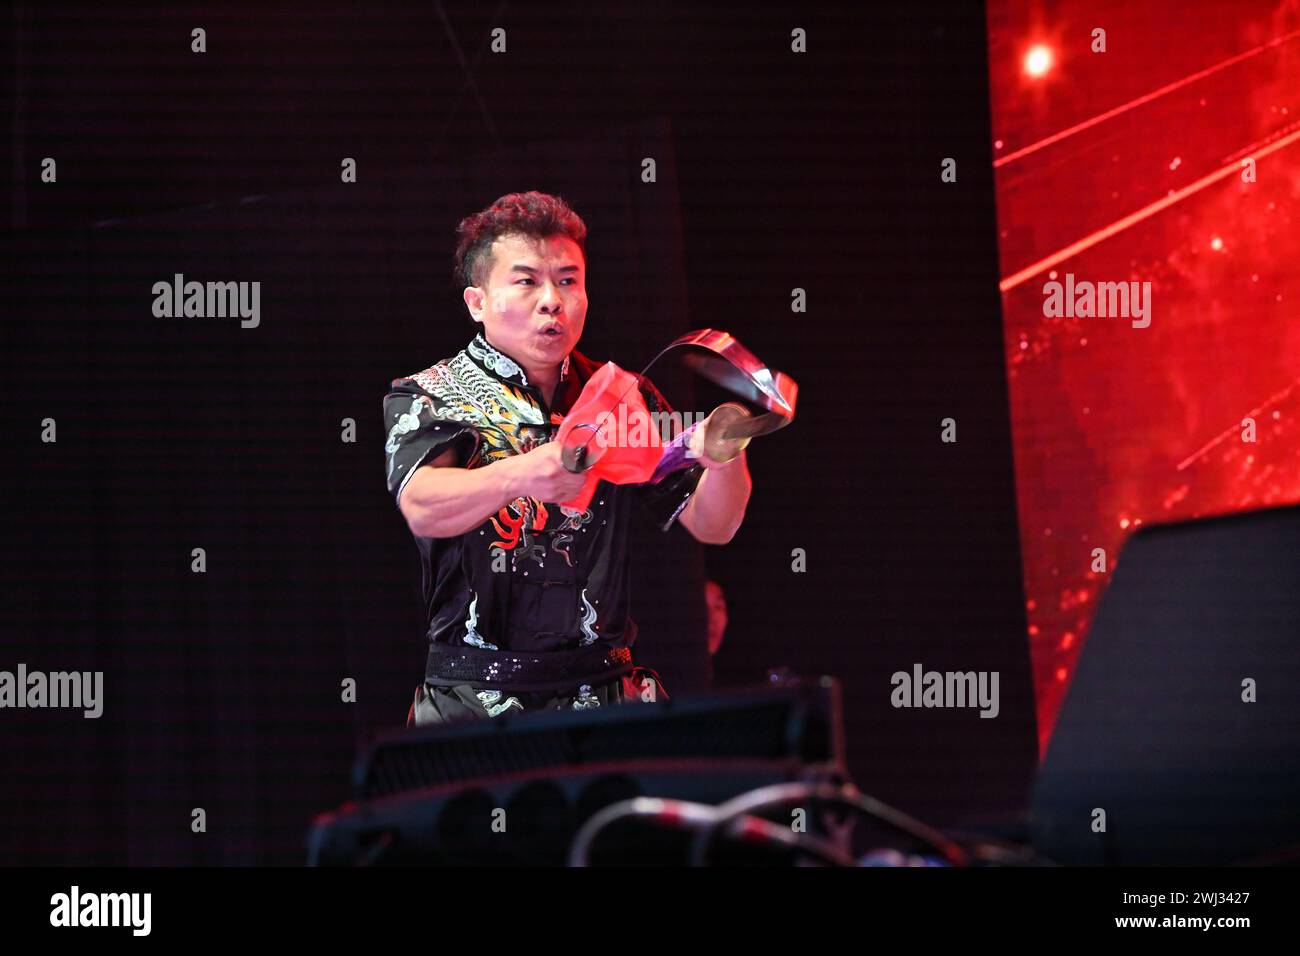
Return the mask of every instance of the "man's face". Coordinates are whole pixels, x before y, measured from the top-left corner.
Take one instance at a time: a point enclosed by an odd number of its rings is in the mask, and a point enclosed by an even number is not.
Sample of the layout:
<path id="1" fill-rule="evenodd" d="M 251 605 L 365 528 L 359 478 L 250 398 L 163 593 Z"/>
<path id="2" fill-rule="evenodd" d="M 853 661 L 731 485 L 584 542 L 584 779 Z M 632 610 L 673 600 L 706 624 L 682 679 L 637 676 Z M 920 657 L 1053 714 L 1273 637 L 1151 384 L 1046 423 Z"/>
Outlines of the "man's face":
<path id="1" fill-rule="evenodd" d="M 564 235 L 537 239 L 517 235 L 498 238 L 492 245 L 492 265 L 485 287 L 468 287 L 463 296 L 473 318 L 482 322 L 489 343 L 533 371 L 559 365 L 581 339 L 588 304 L 583 253 L 577 243 Z"/>

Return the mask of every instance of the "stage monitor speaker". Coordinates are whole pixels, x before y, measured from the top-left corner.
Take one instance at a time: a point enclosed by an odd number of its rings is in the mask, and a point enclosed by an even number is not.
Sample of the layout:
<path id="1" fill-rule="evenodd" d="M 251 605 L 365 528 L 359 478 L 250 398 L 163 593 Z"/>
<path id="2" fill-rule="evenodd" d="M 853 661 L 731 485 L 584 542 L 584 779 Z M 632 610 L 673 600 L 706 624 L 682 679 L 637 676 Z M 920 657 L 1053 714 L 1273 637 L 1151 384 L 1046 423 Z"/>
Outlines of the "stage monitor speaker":
<path id="1" fill-rule="evenodd" d="M 1033 802 L 1035 845 L 1043 855 L 1070 864 L 1218 864 L 1291 859 L 1300 839 L 1300 508 L 1291 507 L 1144 529 L 1134 535 L 1123 550 L 1093 624 L 1040 771 Z"/>
<path id="2" fill-rule="evenodd" d="M 316 866 L 395 865 L 565 865 L 574 835 L 591 816 L 613 803 L 643 796 L 675 799 L 714 805 L 763 786 L 797 781 L 842 783 L 845 779 L 826 765 L 814 772 L 794 761 L 638 761 L 532 771 L 523 774 L 422 789 L 349 804 L 317 818 L 309 836 L 308 863 Z M 681 865 L 687 862 L 691 833 L 627 819 L 606 828 L 593 848 L 591 863 L 626 865 Z M 816 815 L 809 815 L 809 832 L 818 832 Z"/>
<path id="3" fill-rule="evenodd" d="M 801 780 L 846 783 L 838 682 L 829 678 L 645 704 L 629 704 L 586 711 L 505 715 L 487 720 L 385 734 L 365 749 L 355 768 L 354 783 L 358 799 L 315 819 L 309 838 L 308 862 L 314 865 L 495 864 L 564 864 L 573 836 L 585 821 L 609 804 L 639 796 L 665 797 L 715 805 L 758 787 Z M 627 820 L 612 827 L 593 850 L 592 863 L 682 863 L 690 835 Z"/>
<path id="4" fill-rule="evenodd" d="M 793 680 L 782 686 L 763 686 L 645 704 L 634 703 L 583 711 L 505 714 L 496 718 L 425 728 L 409 729 L 380 736 L 364 750 L 354 768 L 354 792 L 358 798 L 371 798 L 418 788 L 488 778 L 499 775 L 611 762 L 673 759 L 775 761 L 793 759 L 803 763 L 843 762 L 843 735 L 838 682 L 828 676 L 817 680 Z"/>

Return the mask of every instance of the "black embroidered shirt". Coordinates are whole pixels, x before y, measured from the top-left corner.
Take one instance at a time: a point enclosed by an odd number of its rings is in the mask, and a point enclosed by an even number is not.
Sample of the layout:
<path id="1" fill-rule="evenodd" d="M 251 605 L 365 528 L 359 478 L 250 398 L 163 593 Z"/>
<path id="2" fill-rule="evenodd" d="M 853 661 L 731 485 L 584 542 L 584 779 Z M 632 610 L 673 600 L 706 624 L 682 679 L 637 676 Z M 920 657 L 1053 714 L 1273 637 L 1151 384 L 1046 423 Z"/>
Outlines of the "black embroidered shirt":
<path id="1" fill-rule="evenodd" d="M 656 484 L 616 485 L 601 480 L 585 512 L 562 511 L 560 504 L 519 497 L 461 536 L 442 539 L 415 537 L 423 565 L 423 586 L 430 643 L 537 654 L 592 647 L 631 648 L 638 630 L 629 613 L 629 510 L 635 498 L 651 510 L 663 531 L 671 526 L 697 486 L 703 468 L 696 464 Z M 521 454 L 552 439 L 562 418 L 600 365 L 575 350 L 564 361 L 551 407 L 514 359 L 492 347 L 480 332 L 462 351 L 418 373 L 394 380 L 384 403 L 388 489 L 398 501 L 414 471 L 449 448 L 456 448 L 459 465 L 475 469 L 507 456 Z M 651 413 L 673 411 L 655 385 L 644 379 L 640 389 Z"/>

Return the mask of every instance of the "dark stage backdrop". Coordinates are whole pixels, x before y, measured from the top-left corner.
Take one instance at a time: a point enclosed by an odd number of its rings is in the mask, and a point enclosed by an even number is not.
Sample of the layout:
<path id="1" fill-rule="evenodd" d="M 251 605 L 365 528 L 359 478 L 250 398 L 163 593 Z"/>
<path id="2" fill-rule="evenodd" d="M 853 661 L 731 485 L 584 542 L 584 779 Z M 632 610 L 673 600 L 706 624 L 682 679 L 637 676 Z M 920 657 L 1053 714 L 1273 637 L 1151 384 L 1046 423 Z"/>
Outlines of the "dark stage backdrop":
<path id="1" fill-rule="evenodd" d="M 757 678 L 776 665 L 843 680 L 852 773 L 864 790 L 938 824 L 1004 824 L 1024 808 L 1036 753 L 1001 344 L 983 18 L 979 7 L 761 8 L 624 4 L 251 7 L 239 15 L 202 6 L 120 10 L 17 4 L 5 68 L 13 82 L 3 367 L 4 507 L 0 669 L 104 671 L 104 712 L 1 710 L 0 835 L 4 863 L 298 863 L 311 814 L 344 800 L 353 753 L 367 734 L 401 725 L 424 664 L 417 552 L 383 484 L 381 401 L 390 381 L 455 352 L 475 331 L 449 275 L 455 222 L 506 192 L 539 188 L 565 196 L 589 224 L 590 302 L 583 352 L 636 370 L 683 330 L 722 327 L 801 384 L 798 421 L 750 448 L 755 490 L 743 530 L 721 549 L 638 527 L 634 615 L 643 629 L 637 652 L 678 697 Z M 894 709 L 890 674 L 924 668 L 1000 672 L 1000 712 Z M 260 281 L 261 324 L 242 329 L 237 318 L 154 318 L 152 286 L 178 273 L 198 281 Z M 723 651 L 708 660 L 702 585 L 707 573 L 725 587 L 731 614 Z M 707 411 L 718 398 L 666 365 L 653 378 L 678 407 Z M 940 182 L 943 158 L 957 158 L 958 182 Z M 941 443 L 941 420 L 956 419 L 958 442 Z M 506 52 L 488 50 L 493 27 L 506 29 Z M 190 52 L 193 28 L 206 29 L 207 53 Z M 357 183 L 340 181 L 343 158 L 357 160 Z M 57 183 L 40 181 L 44 157 L 57 160 Z M 807 30 L 807 53 L 791 51 L 792 29 Z M 806 290 L 807 312 L 791 312 L 792 289 Z M 642 181 L 643 158 L 656 161 L 657 181 Z M 194 809 L 206 812 L 206 833 L 191 832 Z M 205 549 L 206 571 L 191 571 L 194 548 Z M 44 420 L 54 419 L 57 442 L 41 441 Z M 341 700 L 346 679 L 356 680 L 356 703 Z"/>

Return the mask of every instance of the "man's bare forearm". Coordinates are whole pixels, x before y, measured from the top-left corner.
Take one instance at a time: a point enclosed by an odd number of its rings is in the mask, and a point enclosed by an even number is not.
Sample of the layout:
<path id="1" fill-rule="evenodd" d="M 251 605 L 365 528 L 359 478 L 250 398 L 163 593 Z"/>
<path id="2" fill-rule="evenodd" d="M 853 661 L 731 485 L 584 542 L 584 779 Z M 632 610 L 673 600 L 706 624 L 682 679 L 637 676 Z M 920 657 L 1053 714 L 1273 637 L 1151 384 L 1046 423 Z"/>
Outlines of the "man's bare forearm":
<path id="1" fill-rule="evenodd" d="M 521 494 L 517 471 L 517 458 L 506 458 L 478 468 L 468 469 L 457 467 L 422 467 L 417 470 L 402 493 L 399 504 L 412 532 L 422 537 L 441 538 L 455 537 L 477 526 Z"/>
<path id="2" fill-rule="evenodd" d="M 728 465 L 706 469 L 681 518 L 682 522 L 697 540 L 711 544 L 724 544 L 730 541 L 742 523 L 752 489 L 752 481 L 748 470 L 746 453 L 743 449 Z"/>

